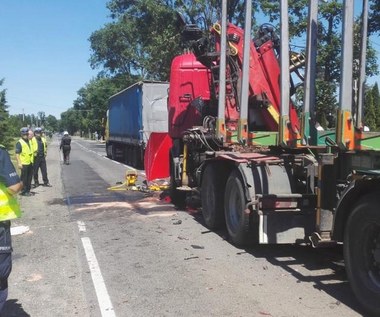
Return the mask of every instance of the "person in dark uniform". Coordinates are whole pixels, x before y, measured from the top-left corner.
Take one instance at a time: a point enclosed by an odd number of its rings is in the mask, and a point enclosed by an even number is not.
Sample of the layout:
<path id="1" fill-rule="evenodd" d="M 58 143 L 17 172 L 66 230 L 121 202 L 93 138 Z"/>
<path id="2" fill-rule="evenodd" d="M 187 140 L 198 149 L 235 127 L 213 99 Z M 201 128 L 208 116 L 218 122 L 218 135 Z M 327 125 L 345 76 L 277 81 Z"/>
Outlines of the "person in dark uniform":
<path id="1" fill-rule="evenodd" d="M 22 184 L 18 175 L 12 163 L 8 153 L 4 147 L 0 144 L 0 314 L 8 296 L 8 278 L 11 272 L 12 266 L 12 256 L 11 258 L 12 249 L 10 227 L 10 220 L 21 216 L 21 211 L 18 203 L 14 195 L 18 193 L 22 188 Z"/>
<path id="2" fill-rule="evenodd" d="M 33 175 L 34 181 L 34 185 L 35 187 L 39 186 L 38 174 L 40 168 L 41 172 L 43 181 L 43 186 L 51 187 L 48 179 L 47 172 L 46 158 L 47 152 L 47 146 L 46 139 L 42 135 L 42 129 L 38 127 L 34 132 L 34 137 L 32 141 L 34 156 L 34 160 L 33 167 L 34 171 Z"/>
<path id="3" fill-rule="evenodd" d="M 67 131 L 64 131 L 63 136 L 61 140 L 60 147 L 61 150 L 62 148 L 64 160 L 64 164 L 69 164 L 71 147 L 71 139 Z"/>
<path id="4" fill-rule="evenodd" d="M 27 196 L 32 196 L 32 193 L 30 192 L 32 179 L 33 175 L 33 162 L 34 158 L 33 149 L 32 145 L 28 138 L 28 128 L 25 127 L 20 129 L 21 137 L 16 144 L 16 148 L 15 150 L 17 162 L 19 167 L 21 171 L 21 180 L 23 184 L 23 189 L 20 195 Z"/>

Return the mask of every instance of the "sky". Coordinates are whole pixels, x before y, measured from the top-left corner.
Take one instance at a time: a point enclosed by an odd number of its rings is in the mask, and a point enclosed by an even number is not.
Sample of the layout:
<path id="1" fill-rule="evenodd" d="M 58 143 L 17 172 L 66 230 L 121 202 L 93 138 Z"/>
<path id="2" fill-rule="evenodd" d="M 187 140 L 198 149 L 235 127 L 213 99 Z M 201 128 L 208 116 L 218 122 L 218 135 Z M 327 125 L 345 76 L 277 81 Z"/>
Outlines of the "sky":
<path id="1" fill-rule="evenodd" d="M 0 89 L 6 89 L 6 96 L 10 114 L 36 114 L 42 110 L 46 116 L 53 115 L 60 120 L 60 114 L 73 106 L 73 102 L 77 97 L 77 91 L 98 74 L 99 69 L 92 70 L 88 61 L 91 54 L 89 38 L 91 33 L 101 28 L 105 23 L 110 22 L 109 12 L 106 6 L 107 0 L 0 0 L 0 79 L 4 78 L 4 82 Z"/>
<path id="2" fill-rule="evenodd" d="M 7 90 L 8 109 L 10 114 L 36 114 L 42 110 L 46 116 L 53 115 L 60 120 L 60 114 L 73 106 L 73 102 L 77 97 L 77 91 L 97 75 L 100 69 L 92 70 L 88 61 L 91 54 L 89 38 L 91 33 L 103 27 L 105 23 L 110 22 L 109 12 L 106 6 L 107 0 L 0 0 L 0 79 L 4 78 L 5 82 L 0 88 Z M 380 36 L 371 38 L 378 55 L 380 64 Z M 366 80 L 370 85 L 377 81 L 380 85 L 380 75 Z"/>

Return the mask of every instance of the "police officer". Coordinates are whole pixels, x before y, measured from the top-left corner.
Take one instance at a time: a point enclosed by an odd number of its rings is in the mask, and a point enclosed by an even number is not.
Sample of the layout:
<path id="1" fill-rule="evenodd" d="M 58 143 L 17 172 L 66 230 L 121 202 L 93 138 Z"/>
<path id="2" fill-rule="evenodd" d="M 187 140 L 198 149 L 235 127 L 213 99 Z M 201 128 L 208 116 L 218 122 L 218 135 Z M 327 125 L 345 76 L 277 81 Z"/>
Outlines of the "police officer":
<path id="1" fill-rule="evenodd" d="M 23 184 L 23 189 L 20 195 L 26 196 L 30 196 L 32 195 L 30 191 L 31 187 L 31 183 L 33 175 L 33 162 L 34 158 L 32 145 L 28 138 L 28 128 L 25 127 L 20 129 L 21 137 L 16 144 L 16 148 L 15 150 L 18 167 L 20 168 L 21 172 L 21 180 Z"/>
<path id="2" fill-rule="evenodd" d="M 63 136 L 61 140 L 60 147 L 61 150 L 62 148 L 64 159 L 64 164 L 69 164 L 71 147 L 71 138 L 66 130 L 65 132 L 64 130 Z"/>
<path id="3" fill-rule="evenodd" d="M 22 189 L 22 184 L 11 161 L 8 153 L 2 145 L 0 145 L 0 314 L 8 296 L 8 278 L 11 272 L 12 266 L 12 260 L 11 255 L 12 249 L 10 227 L 10 220 L 21 216 L 21 210 L 14 195 Z"/>
<path id="4" fill-rule="evenodd" d="M 46 158 L 47 152 L 47 146 L 46 139 L 42 135 L 42 129 L 38 127 L 34 132 L 34 136 L 32 139 L 32 144 L 34 155 L 33 171 L 34 185 L 35 187 L 39 186 L 38 172 L 40 168 L 41 170 L 43 182 L 43 186 L 51 187 L 48 179 L 47 172 Z"/>
<path id="5" fill-rule="evenodd" d="M 28 139 L 29 141 L 33 139 L 34 137 L 34 133 L 32 129 L 29 129 L 28 132 Z"/>

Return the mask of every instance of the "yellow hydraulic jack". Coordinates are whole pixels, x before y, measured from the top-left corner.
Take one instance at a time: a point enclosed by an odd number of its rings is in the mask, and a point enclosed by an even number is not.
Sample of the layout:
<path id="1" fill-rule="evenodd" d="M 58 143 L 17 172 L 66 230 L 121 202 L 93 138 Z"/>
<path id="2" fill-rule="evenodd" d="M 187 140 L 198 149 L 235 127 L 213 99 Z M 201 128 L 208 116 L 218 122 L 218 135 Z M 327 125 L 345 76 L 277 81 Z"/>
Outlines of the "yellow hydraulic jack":
<path id="1" fill-rule="evenodd" d="M 136 185 L 136 182 L 138 178 L 138 174 L 136 170 L 127 170 L 126 174 L 125 175 L 125 180 L 123 183 L 107 188 L 108 190 L 112 190 L 116 191 L 118 190 L 122 191 L 126 190 L 139 191 L 146 192 L 155 191 L 159 191 L 164 190 L 169 188 L 169 187 L 166 183 L 159 185 L 161 184 L 154 183 L 150 185 L 147 185 L 145 181 L 144 183 L 146 184 L 142 185 Z"/>

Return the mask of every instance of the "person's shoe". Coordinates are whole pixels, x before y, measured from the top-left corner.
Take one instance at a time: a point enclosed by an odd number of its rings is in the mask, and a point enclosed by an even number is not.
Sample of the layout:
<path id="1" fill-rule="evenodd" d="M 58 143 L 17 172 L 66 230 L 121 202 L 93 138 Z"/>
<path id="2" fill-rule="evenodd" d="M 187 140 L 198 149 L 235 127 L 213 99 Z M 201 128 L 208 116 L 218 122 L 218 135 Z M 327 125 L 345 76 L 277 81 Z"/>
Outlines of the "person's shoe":
<path id="1" fill-rule="evenodd" d="M 49 183 L 46 183 L 42 185 L 45 187 L 51 187 L 53 186 Z"/>
<path id="2" fill-rule="evenodd" d="M 41 185 L 38 183 L 36 183 L 31 186 L 34 188 L 35 188 Z"/>
<path id="3" fill-rule="evenodd" d="M 30 197 L 28 196 L 32 196 L 34 195 L 29 192 L 23 192 L 25 193 L 21 193 L 20 195 Z"/>

